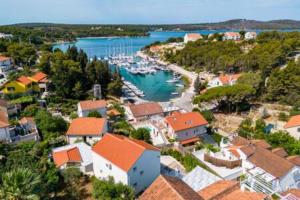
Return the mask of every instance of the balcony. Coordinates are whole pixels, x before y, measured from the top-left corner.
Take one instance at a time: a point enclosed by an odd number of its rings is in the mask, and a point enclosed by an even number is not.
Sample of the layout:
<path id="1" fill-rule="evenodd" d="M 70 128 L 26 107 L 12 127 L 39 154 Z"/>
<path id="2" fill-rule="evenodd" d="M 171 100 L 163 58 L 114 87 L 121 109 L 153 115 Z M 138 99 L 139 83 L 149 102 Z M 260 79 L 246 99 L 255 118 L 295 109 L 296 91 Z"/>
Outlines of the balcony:
<path id="1" fill-rule="evenodd" d="M 225 167 L 231 169 L 235 169 L 233 168 L 240 167 L 242 165 L 242 161 L 238 159 L 233 158 L 230 157 L 228 158 L 223 155 L 223 153 L 219 152 L 217 153 L 205 153 L 204 155 L 204 159 L 205 161 L 210 163 L 216 166 L 221 167 Z"/>

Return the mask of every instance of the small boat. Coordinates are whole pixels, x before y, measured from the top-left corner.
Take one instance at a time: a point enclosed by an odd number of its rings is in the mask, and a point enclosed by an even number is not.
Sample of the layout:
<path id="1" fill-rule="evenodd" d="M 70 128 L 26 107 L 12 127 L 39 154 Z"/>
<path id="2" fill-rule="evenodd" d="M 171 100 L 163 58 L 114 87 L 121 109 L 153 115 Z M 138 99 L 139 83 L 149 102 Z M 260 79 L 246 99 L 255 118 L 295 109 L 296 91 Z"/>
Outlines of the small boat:
<path id="1" fill-rule="evenodd" d="M 184 87 L 184 85 L 182 84 L 176 84 L 176 87 Z"/>
<path id="2" fill-rule="evenodd" d="M 178 95 L 180 94 L 176 92 L 174 92 L 170 94 L 174 95 Z"/>
<path id="3" fill-rule="evenodd" d="M 171 79 L 166 81 L 168 83 L 174 83 L 179 81 L 175 79 Z"/>

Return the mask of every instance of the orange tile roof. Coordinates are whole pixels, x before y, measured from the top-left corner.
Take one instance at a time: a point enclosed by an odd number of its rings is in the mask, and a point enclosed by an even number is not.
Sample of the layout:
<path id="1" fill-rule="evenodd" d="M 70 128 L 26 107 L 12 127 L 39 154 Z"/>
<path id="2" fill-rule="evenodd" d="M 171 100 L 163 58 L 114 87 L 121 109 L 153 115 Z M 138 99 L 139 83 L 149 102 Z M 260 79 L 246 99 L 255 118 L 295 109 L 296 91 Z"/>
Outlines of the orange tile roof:
<path id="1" fill-rule="evenodd" d="M 4 56 L 0 56 L 0 62 L 7 61 L 5 60 L 10 60 L 12 58 Z"/>
<path id="2" fill-rule="evenodd" d="M 107 115 L 110 116 L 120 116 L 121 114 L 118 110 L 114 109 L 110 109 L 112 110 L 107 111 Z"/>
<path id="3" fill-rule="evenodd" d="M 267 195 L 266 195 L 262 193 L 251 192 L 247 191 L 236 190 L 223 197 L 219 199 L 222 200 L 263 200 L 267 198 Z"/>
<path id="4" fill-rule="evenodd" d="M 231 142 L 231 144 L 233 144 L 235 146 L 240 146 L 249 145 L 250 143 L 250 141 L 245 138 L 240 136 L 236 136 L 236 138 L 235 136 Z"/>
<path id="5" fill-rule="evenodd" d="M 66 134 L 68 136 L 88 136 L 92 135 L 95 136 L 99 136 L 102 134 L 103 130 L 106 125 L 106 119 L 104 118 L 84 117 L 82 118 L 77 118 L 72 121 L 68 130 Z"/>
<path id="6" fill-rule="evenodd" d="M 93 110 L 105 107 L 107 106 L 107 104 L 105 100 L 87 100 L 85 101 L 80 101 L 79 103 L 82 110 Z"/>
<path id="7" fill-rule="evenodd" d="M 55 152 L 53 152 L 53 159 L 56 166 L 59 167 L 65 164 L 69 163 L 80 162 L 82 161 L 79 149 L 76 147 L 66 150 L 59 151 Z"/>
<path id="8" fill-rule="evenodd" d="M 146 191 L 140 196 L 139 200 L 204 200 L 184 182 L 180 179 L 178 178 L 161 175 L 146 189 Z"/>
<path id="9" fill-rule="evenodd" d="M 240 74 L 235 74 L 231 75 L 221 75 L 218 77 L 220 81 L 221 81 L 223 85 L 226 85 L 230 83 L 230 81 L 234 81 L 238 80 L 238 78 L 242 75 Z"/>
<path id="10" fill-rule="evenodd" d="M 191 33 L 187 34 L 188 39 L 199 39 L 204 38 L 200 35 L 202 34 L 196 33 Z"/>
<path id="11" fill-rule="evenodd" d="M 33 81 L 38 82 L 47 82 L 47 75 L 45 73 L 41 72 L 38 72 L 34 74 L 31 78 Z"/>
<path id="12" fill-rule="evenodd" d="M 180 141 L 180 144 L 183 145 L 184 145 L 197 142 L 200 141 L 200 138 L 196 136 L 196 137 L 191 138 L 184 140 Z"/>
<path id="13" fill-rule="evenodd" d="M 225 36 L 229 36 L 232 37 L 236 36 L 240 36 L 240 34 L 236 32 L 228 32 L 224 33 Z"/>
<path id="14" fill-rule="evenodd" d="M 198 193 L 202 198 L 206 200 L 210 200 L 217 199 L 224 196 L 237 189 L 239 189 L 240 184 L 236 181 L 226 180 L 220 180 L 210 185 L 199 191 L 198 192 Z"/>
<path id="15" fill-rule="evenodd" d="M 247 160 L 256 166 L 259 167 L 270 174 L 277 178 L 279 178 L 287 174 L 294 166 L 294 164 L 293 164 L 287 160 L 277 155 L 266 149 L 260 147 L 256 147 L 254 153 Z"/>
<path id="16" fill-rule="evenodd" d="M 133 105 L 129 105 L 129 107 L 132 113 L 135 118 L 140 117 L 146 116 L 159 114 L 163 114 L 163 110 L 161 106 L 157 103 L 153 102 L 146 102 L 148 103 L 144 103 Z"/>
<path id="17" fill-rule="evenodd" d="M 300 167 L 300 156 L 298 155 L 293 155 L 295 156 L 291 156 L 287 157 L 287 160 L 296 165 Z"/>
<path id="18" fill-rule="evenodd" d="M 291 194 L 300 199 L 300 189 L 289 189 L 289 190 L 283 193 L 282 195 L 284 196 L 290 194 Z"/>
<path id="19" fill-rule="evenodd" d="M 297 116 L 292 116 L 289 120 L 285 125 L 284 128 L 290 128 L 300 126 L 300 115 L 295 115 Z"/>
<path id="20" fill-rule="evenodd" d="M 285 148 L 279 147 L 278 148 L 272 149 L 272 152 L 277 155 L 284 158 L 284 157 L 288 156 L 288 153 L 283 149 Z"/>
<path id="21" fill-rule="evenodd" d="M 7 113 L 8 112 L 0 111 L 0 128 L 4 128 L 9 126 L 9 122 Z"/>
<path id="22" fill-rule="evenodd" d="M 35 121 L 33 117 L 24 117 L 18 121 L 20 122 L 18 123 L 23 124 L 31 123 L 34 124 L 35 122 Z"/>
<path id="23" fill-rule="evenodd" d="M 240 158 L 240 154 L 238 153 L 237 149 L 233 148 L 230 148 L 229 150 L 236 158 Z"/>
<path id="24" fill-rule="evenodd" d="M 29 79 L 29 78 L 25 76 L 22 76 L 18 78 L 17 81 L 25 85 L 28 85 L 32 83 L 33 81 Z"/>
<path id="25" fill-rule="evenodd" d="M 187 113 L 177 113 L 169 116 L 165 118 L 166 123 L 170 126 L 171 126 L 174 131 L 179 131 L 197 127 L 207 125 L 208 123 L 204 117 L 198 112 L 191 112 Z"/>
<path id="26" fill-rule="evenodd" d="M 251 143 L 256 146 L 266 149 L 270 149 L 273 147 L 264 140 L 258 139 L 256 140 L 251 140 Z"/>
<path id="27" fill-rule="evenodd" d="M 106 134 L 102 139 L 93 146 L 92 150 L 115 165 L 127 172 L 128 171 L 129 171 L 136 162 L 138 160 L 145 150 L 158 151 L 159 151 L 159 149 L 149 144 L 142 141 L 137 140 L 128 138 L 124 136 L 113 134 Z"/>

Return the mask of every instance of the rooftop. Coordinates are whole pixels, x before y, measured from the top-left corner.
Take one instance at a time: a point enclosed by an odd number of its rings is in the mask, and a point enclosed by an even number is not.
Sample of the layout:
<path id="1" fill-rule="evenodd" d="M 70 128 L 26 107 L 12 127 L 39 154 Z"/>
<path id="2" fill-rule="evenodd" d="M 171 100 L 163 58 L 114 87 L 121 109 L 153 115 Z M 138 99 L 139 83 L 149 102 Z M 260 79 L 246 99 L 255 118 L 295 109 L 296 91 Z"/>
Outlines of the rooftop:
<path id="1" fill-rule="evenodd" d="M 231 75 L 221 75 L 218 77 L 222 83 L 223 84 L 225 85 L 231 83 L 229 82 L 234 81 L 238 80 L 238 78 L 242 75 L 240 74 L 233 74 Z"/>
<path id="2" fill-rule="evenodd" d="M 93 110 L 106 107 L 107 105 L 106 101 L 104 100 L 87 100 L 85 101 L 80 101 L 79 104 L 82 110 Z"/>
<path id="3" fill-rule="evenodd" d="M 172 115 L 165 118 L 166 123 L 167 123 L 172 127 L 174 131 L 179 131 L 197 127 L 207 125 L 208 123 L 204 117 L 198 112 L 181 113 L 177 112 L 173 114 Z"/>
<path id="4" fill-rule="evenodd" d="M 145 102 L 147 103 L 143 103 L 134 105 L 129 105 L 129 107 L 132 113 L 135 118 L 140 117 L 151 115 L 160 114 L 164 113 L 162 108 L 158 103 L 152 102 Z"/>
<path id="5" fill-rule="evenodd" d="M 284 128 L 290 128 L 300 126 L 300 115 L 295 115 L 297 116 L 292 116 L 289 120 L 285 125 Z"/>
<path id="6" fill-rule="evenodd" d="M 159 151 L 159 149 L 149 144 L 142 141 L 129 138 L 124 136 L 113 134 L 106 134 L 100 141 L 96 143 L 92 150 L 107 160 L 108 160 L 126 172 L 129 171 L 136 162 L 144 152 L 144 151 L 148 150 L 153 151 Z"/>
<path id="7" fill-rule="evenodd" d="M 28 77 L 24 76 L 22 76 L 18 78 L 17 81 L 25 85 L 28 85 L 32 83 L 32 79 L 31 81 Z"/>
<path id="8" fill-rule="evenodd" d="M 76 136 L 85 135 L 93 135 L 100 136 L 104 129 L 106 125 L 106 119 L 104 118 L 85 117 L 84 117 L 82 118 L 77 118 L 72 121 L 66 134 L 67 135 L 72 135 Z"/>
<path id="9" fill-rule="evenodd" d="M 288 158 L 286 159 L 295 165 L 300 167 L 300 156 L 298 155 L 293 155 L 295 156 L 291 156 L 287 157 Z"/>
<path id="10" fill-rule="evenodd" d="M 48 81 L 47 78 L 47 74 L 46 74 L 42 72 L 38 72 L 36 73 L 32 76 L 30 77 L 33 81 L 38 82 L 47 82 Z"/>
<path id="11" fill-rule="evenodd" d="M 24 125 L 25 124 L 32 123 L 30 124 L 35 124 L 35 121 L 33 117 L 23 117 L 23 118 L 19 120 L 19 123 Z"/>
<path id="12" fill-rule="evenodd" d="M 146 190 L 140 197 L 139 200 L 161 200 L 159 199 L 168 200 L 204 200 L 194 191 L 185 183 L 181 180 L 177 178 L 166 176 L 160 175 Z"/>
<path id="13" fill-rule="evenodd" d="M 9 126 L 9 122 L 7 113 L 3 111 L 0 111 L 0 128 L 4 128 Z"/>
<path id="14" fill-rule="evenodd" d="M 10 59 L 10 57 L 2 56 L 0 54 L 0 62 L 2 62 Z"/>

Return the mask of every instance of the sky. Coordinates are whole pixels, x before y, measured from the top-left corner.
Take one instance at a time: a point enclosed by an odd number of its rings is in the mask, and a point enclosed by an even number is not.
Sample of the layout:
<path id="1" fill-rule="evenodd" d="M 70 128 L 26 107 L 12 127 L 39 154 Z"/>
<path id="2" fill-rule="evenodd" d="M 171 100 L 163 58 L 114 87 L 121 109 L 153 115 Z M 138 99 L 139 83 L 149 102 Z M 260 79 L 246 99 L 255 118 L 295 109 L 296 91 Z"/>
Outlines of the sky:
<path id="1" fill-rule="evenodd" d="M 0 0 L 0 25 L 9 24 L 31 22 L 49 22 L 56 23 L 89 24 L 165 24 L 188 23 L 217 22 L 232 19 L 252 19 L 265 21 L 275 19 L 289 19 L 300 20 L 300 0 Z"/>

